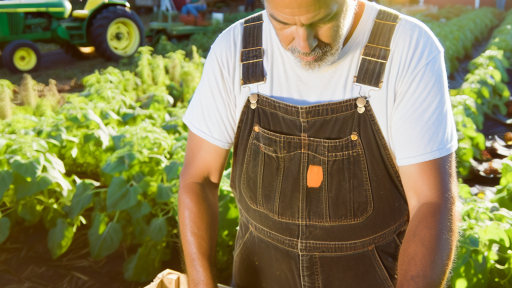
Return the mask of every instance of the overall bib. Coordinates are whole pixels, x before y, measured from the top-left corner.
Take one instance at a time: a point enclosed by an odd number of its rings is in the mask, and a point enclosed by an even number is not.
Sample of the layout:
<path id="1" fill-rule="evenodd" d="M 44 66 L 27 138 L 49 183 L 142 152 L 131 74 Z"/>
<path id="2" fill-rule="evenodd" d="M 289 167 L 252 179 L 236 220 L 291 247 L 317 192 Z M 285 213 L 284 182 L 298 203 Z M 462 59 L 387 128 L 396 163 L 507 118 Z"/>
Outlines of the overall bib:
<path id="1" fill-rule="evenodd" d="M 398 172 L 371 106 L 365 97 L 308 106 L 295 106 L 255 93 L 248 98 L 240 117 L 235 138 L 231 184 L 240 212 L 240 224 L 235 246 L 233 284 L 237 288 L 276 287 L 280 288 L 385 287 L 396 287 L 398 255 L 408 222 L 408 205 Z M 381 86 L 392 37 L 399 15 L 383 9 L 378 12 L 368 43 L 363 51 L 355 84 L 377 89 Z M 263 16 L 259 14 L 244 20 L 242 63 L 242 86 L 265 82 L 263 63 L 262 32 Z"/>

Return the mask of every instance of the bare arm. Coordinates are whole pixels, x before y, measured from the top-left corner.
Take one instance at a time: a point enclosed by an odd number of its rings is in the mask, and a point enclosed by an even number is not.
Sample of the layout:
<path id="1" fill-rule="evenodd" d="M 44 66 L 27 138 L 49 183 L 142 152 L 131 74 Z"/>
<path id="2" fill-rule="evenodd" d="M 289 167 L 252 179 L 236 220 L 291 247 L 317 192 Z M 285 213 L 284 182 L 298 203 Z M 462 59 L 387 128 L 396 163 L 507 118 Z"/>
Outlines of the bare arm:
<path id="1" fill-rule="evenodd" d="M 190 288 L 205 288 L 216 287 L 215 263 L 218 226 L 218 190 L 224 168 L 229 151 L 212 144 L 189 131 L 184 165 L 180 175 L 180 185 L 178 197 L 180 235 L 183 249 Z"/>
<path id="2" fill-rule="evenodd" d="M 454 206 L 457 200 L 457 185 L 454 154 L 453 153 L 444 157 L 421 163 L 399 167 L 400 173 L 408 201 L 410 214 L 410 223 L 403 242 L 398 263 L 398 283 L 397 287 L 402 288 L 410 287 L 423 288 L 433 288 L 444 287 L 453 260 L 457 239 L 458 216 Z"/>

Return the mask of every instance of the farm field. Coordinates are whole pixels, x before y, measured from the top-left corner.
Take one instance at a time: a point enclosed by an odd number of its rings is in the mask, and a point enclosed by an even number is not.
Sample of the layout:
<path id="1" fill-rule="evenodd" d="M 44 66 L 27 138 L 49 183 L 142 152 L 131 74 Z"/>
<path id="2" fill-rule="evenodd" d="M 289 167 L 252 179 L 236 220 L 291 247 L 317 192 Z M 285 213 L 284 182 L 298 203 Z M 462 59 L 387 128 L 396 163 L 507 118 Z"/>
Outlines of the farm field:
<path id="1" fill-rule="evenodd" d="M 75 61 L 64 57 L 47 61 L 56 66 L 28 75 L 12 75 L 0 68 L 0 277 L 3 287 L 112 287 L 143 287 L 165 268 L 181 270 L 177 215 L 178 178 L 183 162 L 188 131 L 181 119 L 200 79 L 206 54 L 212 42 L 225 27 L 248 14 L 235 14 L 228 17 L 224 25 L 211 27 L 209 32 L 194 35 L 188 39 L 173 42 L 163 38 L 153 47 L 140 47 L 135 56 L 113 63 L 97 58 L 78 62 L 68 71 L 61 68 Z M 434 13 L 415 15 L 434 32 L 445 49 L 446 66 L 459 143 L 457 154 L 462 222 L 459 248 L 451 279 L 451 287 L 512 287 L 512 106 L 510 90 L 512 86 L 512 12 L 504 13 L 492 8 L 470 9 L 456 5 Z M 217 254 L 218 275 L 222 284 L 230 285 L 233 248 L 238 224 L 238 211 L 229 185 L 231 158 L 225 170 L 219 193 L 220 219 Z"/>

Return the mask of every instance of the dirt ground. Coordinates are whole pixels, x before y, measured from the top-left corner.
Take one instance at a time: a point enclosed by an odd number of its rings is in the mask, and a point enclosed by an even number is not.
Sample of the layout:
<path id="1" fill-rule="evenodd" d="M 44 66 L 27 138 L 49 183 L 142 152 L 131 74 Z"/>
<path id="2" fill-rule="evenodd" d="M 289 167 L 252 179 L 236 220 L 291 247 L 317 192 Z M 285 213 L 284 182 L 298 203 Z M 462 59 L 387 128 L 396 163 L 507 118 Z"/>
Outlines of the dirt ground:
<path id="1" fill-rule="evenodd" d="M 38 223 L 32 226 L 16 225 L 7 240 L 0 247 L 0 287 L 7 288 L 141 288 L 150 283 L 135 283 L 124 280 L 122 268 L 125 260 L 137 251 L 132 248 L 122 247 L 112 254 L 101 260 L 93 260 L 90 256 L 87 232 L 90 227 L 82 226 L 77 229 L 71 245 L 67 251 L 55 260 L 53 260 L 47 246 L 47 238 L 48 232 L 42 223 Z M 166 268 L 180 271 L 179 253 L 176 247 L 173 248 L 171 260 L 164 262 L 162 270 Z"/>

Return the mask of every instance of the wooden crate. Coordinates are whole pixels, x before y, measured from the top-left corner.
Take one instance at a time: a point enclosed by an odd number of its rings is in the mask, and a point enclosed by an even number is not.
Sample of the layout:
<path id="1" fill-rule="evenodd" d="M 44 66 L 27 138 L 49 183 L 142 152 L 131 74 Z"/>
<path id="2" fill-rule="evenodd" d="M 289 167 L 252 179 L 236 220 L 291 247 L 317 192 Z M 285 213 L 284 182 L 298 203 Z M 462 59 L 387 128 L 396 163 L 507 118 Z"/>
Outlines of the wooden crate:
<path id="1" fill-rule="evenodd" d="M 152 283 L 144 288 L 188 288 L 188 280 L 186 275 L 173 270 L 167 269 L 159 274 Z M 219 284 L 218 285 L 219 288 L 230 288 L 230 287 Z"/>

